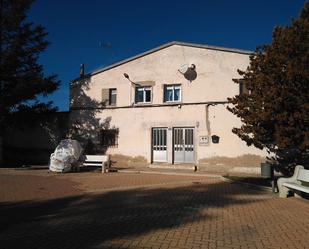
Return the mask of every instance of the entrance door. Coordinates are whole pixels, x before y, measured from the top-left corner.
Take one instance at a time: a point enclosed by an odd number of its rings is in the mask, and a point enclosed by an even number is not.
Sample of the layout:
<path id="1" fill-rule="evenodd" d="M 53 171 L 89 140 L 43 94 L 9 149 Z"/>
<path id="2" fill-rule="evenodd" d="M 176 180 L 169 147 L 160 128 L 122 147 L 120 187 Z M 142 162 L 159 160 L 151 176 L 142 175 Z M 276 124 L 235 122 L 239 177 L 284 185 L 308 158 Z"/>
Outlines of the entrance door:
<path id="1" fill-rule="evenodd" d="M 152 148 L 153 158 L 153 162 L 167 162 L 167 128 L 153 128 L 152 131 Z"/>
<path id="2" fill-rule="evenodd" d="M 174 161 L 176 163 L 190 163 L 194 162 L 194 128 L 174 128 L 173 133 Z"/>

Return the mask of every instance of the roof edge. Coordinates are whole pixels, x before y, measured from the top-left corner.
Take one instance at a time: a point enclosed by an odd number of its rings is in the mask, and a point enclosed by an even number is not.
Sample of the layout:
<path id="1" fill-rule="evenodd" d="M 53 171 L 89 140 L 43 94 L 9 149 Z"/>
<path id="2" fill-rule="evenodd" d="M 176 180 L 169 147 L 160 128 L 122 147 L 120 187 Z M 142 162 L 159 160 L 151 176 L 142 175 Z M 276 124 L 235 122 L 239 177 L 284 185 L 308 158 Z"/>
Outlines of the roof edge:
<path id="1" fill-rule="evenodd" d="M 239 49 L 222 47 L 203 44 L 190 43 L 184 42 L 172 41 L 144 52 L 128 58 L 112 64 L 108 66 L 104 67 L 94 70 L 91 72 L 84 75 L 85 78 L 89 77 L 108 70 L 121 65 L 139 58 L 155 52 L 173 45 L 177 45 L 190 47 L 201 48 L 220 51 L 236 53 L 241 54 L 245 54 L 249 55 L 254 53 L 254 51 Z M 75 79 L 71 81 L 74 82 L 80 79 L 80 77 L 76 78 Z"/>

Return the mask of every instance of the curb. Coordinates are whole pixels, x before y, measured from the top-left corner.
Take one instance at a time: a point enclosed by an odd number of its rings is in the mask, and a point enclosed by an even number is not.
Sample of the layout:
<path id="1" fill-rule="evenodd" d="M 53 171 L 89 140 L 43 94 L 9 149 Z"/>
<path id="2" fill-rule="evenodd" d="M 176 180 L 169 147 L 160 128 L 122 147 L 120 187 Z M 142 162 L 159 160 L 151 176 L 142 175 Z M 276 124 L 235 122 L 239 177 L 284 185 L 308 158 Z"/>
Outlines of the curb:
<path id="1" fill-rule="evenodd" d="M 223 176 L 222 175 L 222 179 L 226 182 L 237 184 L 245 185 L 245 186 L 253 188 L 260 190 L 266 191 L 270 192 L 274 194 L 278 194 L 277 193 L 273 193 L 271 187 L 262 186 L 254 184 L 242 182 L 241 181 L 237 181 L 229 179 Z"/>
<path id="2" fill-rule="evenodd" d="M 170 172 L 156 171 L 138 170 L 118 170 L 119 173 L 133 173 L 150 174 L 155 174 L 168 175 L 172 175 L 189 176 L 199 176 L 206 177 L 221 178 L 222 176 L 218 174 L 214 174 L 204 173 L 206 174 L 195 173 L 177 172 Z"/>

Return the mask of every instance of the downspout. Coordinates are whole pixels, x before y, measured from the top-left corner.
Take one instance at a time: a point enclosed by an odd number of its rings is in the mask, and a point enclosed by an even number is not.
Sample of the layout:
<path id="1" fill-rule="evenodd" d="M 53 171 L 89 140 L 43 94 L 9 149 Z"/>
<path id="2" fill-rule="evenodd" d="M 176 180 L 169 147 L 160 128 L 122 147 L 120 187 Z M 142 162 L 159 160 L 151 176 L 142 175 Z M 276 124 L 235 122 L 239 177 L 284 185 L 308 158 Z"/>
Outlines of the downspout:
<path id="1" fill-rule="evenodd" d="M 211 131 L 210 125 L 209 114 L 209 107 L 215 105 L 213 104 L 208 104 L 206 105 L 205 106 L 205 123 L 207 132 L 207 136 L 209 140 L 210 139 Z"/>
<path id="2" fill-rule="evenodd" d="M 208 143 L 210 143 L 210 139 L 211 131 L 209 117 L 209 108 L 210 106 L 214 106 L 214 104 L 206 104 L 205 107 L 205 124 L 207 132 L 207 136 L 209 141 Z M 197 171 L 197 166 L 198 162 L 197 160 L 194 167 L 194 171 Z M 198 150 L 194 150 L 196 151 L 195 158 L 198 158 L 197 151 Z"/>

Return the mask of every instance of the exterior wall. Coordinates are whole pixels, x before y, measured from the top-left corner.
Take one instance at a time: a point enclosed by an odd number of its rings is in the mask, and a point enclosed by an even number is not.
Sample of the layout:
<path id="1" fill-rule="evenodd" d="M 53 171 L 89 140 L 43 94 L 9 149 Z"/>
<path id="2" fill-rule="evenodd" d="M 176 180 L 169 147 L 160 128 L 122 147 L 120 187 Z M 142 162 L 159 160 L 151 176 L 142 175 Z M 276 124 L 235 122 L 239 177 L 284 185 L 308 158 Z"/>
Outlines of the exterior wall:
<path id="1" fill-rule="evenodd" d="M 16 126 L 9 127 L 3 137 L 3 160 L 6 166 L 11 165 L 34 164 L 48 164 L 50 155 L 54 150 L 60 141 L 65 138 L 68 132 L 69 116 L 69 112 L 58 112 L 54 113 L 44 114 L 38 115 L 34 115 L 16 128 Z"/>
<path id="2" fill-rule="evenodd" d="M 217 167 L 232 163 L 236 166 L 248 163 L 255 166 L 262 161 L 266 154 L 265 152 L 248 146 L 235 135 L 231 131 L 233 127 L 238 127 L 242 124 L 239 119 L 226 110 L 226 104 L 213 102 L 226 102 L 228 98 L 239 93 L 238 85 L 231 80 L 238 77 L 237 69 L 245 69 L 249 63 L 249 55 L 187 46 L 174 45 L 94 75 L 88 81 L 82 91 L 90 103 L 100 103 L 102 88 L 117 88 L 117 106 L 101 109 L 88 110 L 89 116 L 103 124 L 108 120 L 108 127 L 119 128 L 118 147 L 108 148 L 107 153 L 113 155 L 120 155 L 117 158 L 124 163 L 129 161 L 147 163 L 152 163 L 151 132 L 152 127 L 169 127 L 167 136 L 168 158 L 168 163 L 172 163 L 172 127 L 194 127 L 195 159 L 195 164 L 202 168 Z M 152 85 L 152 103 L 145 105 L 138 104 L 134 105 L 134 86 L 123 76 L 124 72 L 128 74 L 133 82 Z M 173 105 L 163 103 L 164 84 L 181 84 L 182 88 L 181 104 Z M 190 82 L 177 70 L 184 64 L 196 64 L 197 78 Z M 85 102 L 81 103 L 71 101 L 71 112 L 73 119 L 79 119 L 83 111 L 78 108 L 88 107 Z M 210 141 L 208 145 L 199 145 L 200 136 L 206 136 L 210 138 L 211 135 L 217 135 L 221 138 L 218 144 L 214 144 Z M 91 137 L 95 140 L 95 135 Z"/>
<path id="3" fill-rule="evenodd" d="M 117 106 L 127 106 L 132 104 L 134 100 L 134 93 L 133 88 L 129 81 L 122 74 L 127 73 L 132 81 L 137 83 L 142 82 L 154 82 L 153 91 L 153 100 L 152 104 L 162 104 L 163 100 L 163 84 L 169 84 L 178 83 L 182 84 L 182 100 L 187 103 L 209 101 L 226 101 L 227 97 L 238 94 L 238 86 L 231 80 L 240 76 L 237 73 L 237 69 L 245 69 L 249 63 L 249 56 L 245 54 L 241 54 L 228 52 L 175 45 L 140 58 L 95 75 L 91 77 L 91 81 L 89 88 L 86 92 L 93 100 L 101 101 L 101 92 L 102 88 L 117 88 L 118 95 L 117 98 Z M 185 79 L 178 70 L 182 64 L 192 64 L 196 64 L 197 78 L 191 82 Z"/>
<path id="4" fill-rule="evenodd" d="M 209 106 L 209 129 L 207 129 L 206 122 L 206 105 L 185 105 L 180 108 L 177 106 L 155 107 L 112 109 L 107 109 L 96 115 L 103 121 L 109 120 L 109 127 L 115 127 L 119 129 L 118 140 L 118 146 L 110 148 L 105 152 L 114 155 L 122 155 L 130 158 L 139 157 L 144 162 L 151 163 L 152 158 L 151 137 L 151 129 L 154 127 L 165 127 L 170 128 L 169 133 L 173 127 L 194 127 L 195 131 L 194 137 L 195 151 L 195 164 L 204 167 L 211 166 L 214 164 L 222 166 L 226 162 L 226 158 L 235 158 L 250 154 L 258 156 L 253 165 L 249 166 L 254 166 L 262 160 L 259 156 L 265 157 L 265 152 L 258 150 L 253 147 L 249 147 L 234 134 L 231 131 L 232 127 L 240 126 L 240 121 L 234 116 L 226 110 L 226 105 Z M 199 145 L 199 136 L 210 136 L 215 134 L 220 137 L 219 143 L 215 144 L 210 141 L 208 145 Z M 168 162 L 172 164 L 172 150 L 170 149 L 168 155 Z M 172 149 L 172 143 L 172 139 L 167 139 L 167 147 Z M 215 163 L 207 160 L 208 158 L 217 159 Z M 72 114 L 78 116 L 79 111 L 72 111 Z M 239 162 L 235 161 L 233 166 L 239 166 Z"/>

